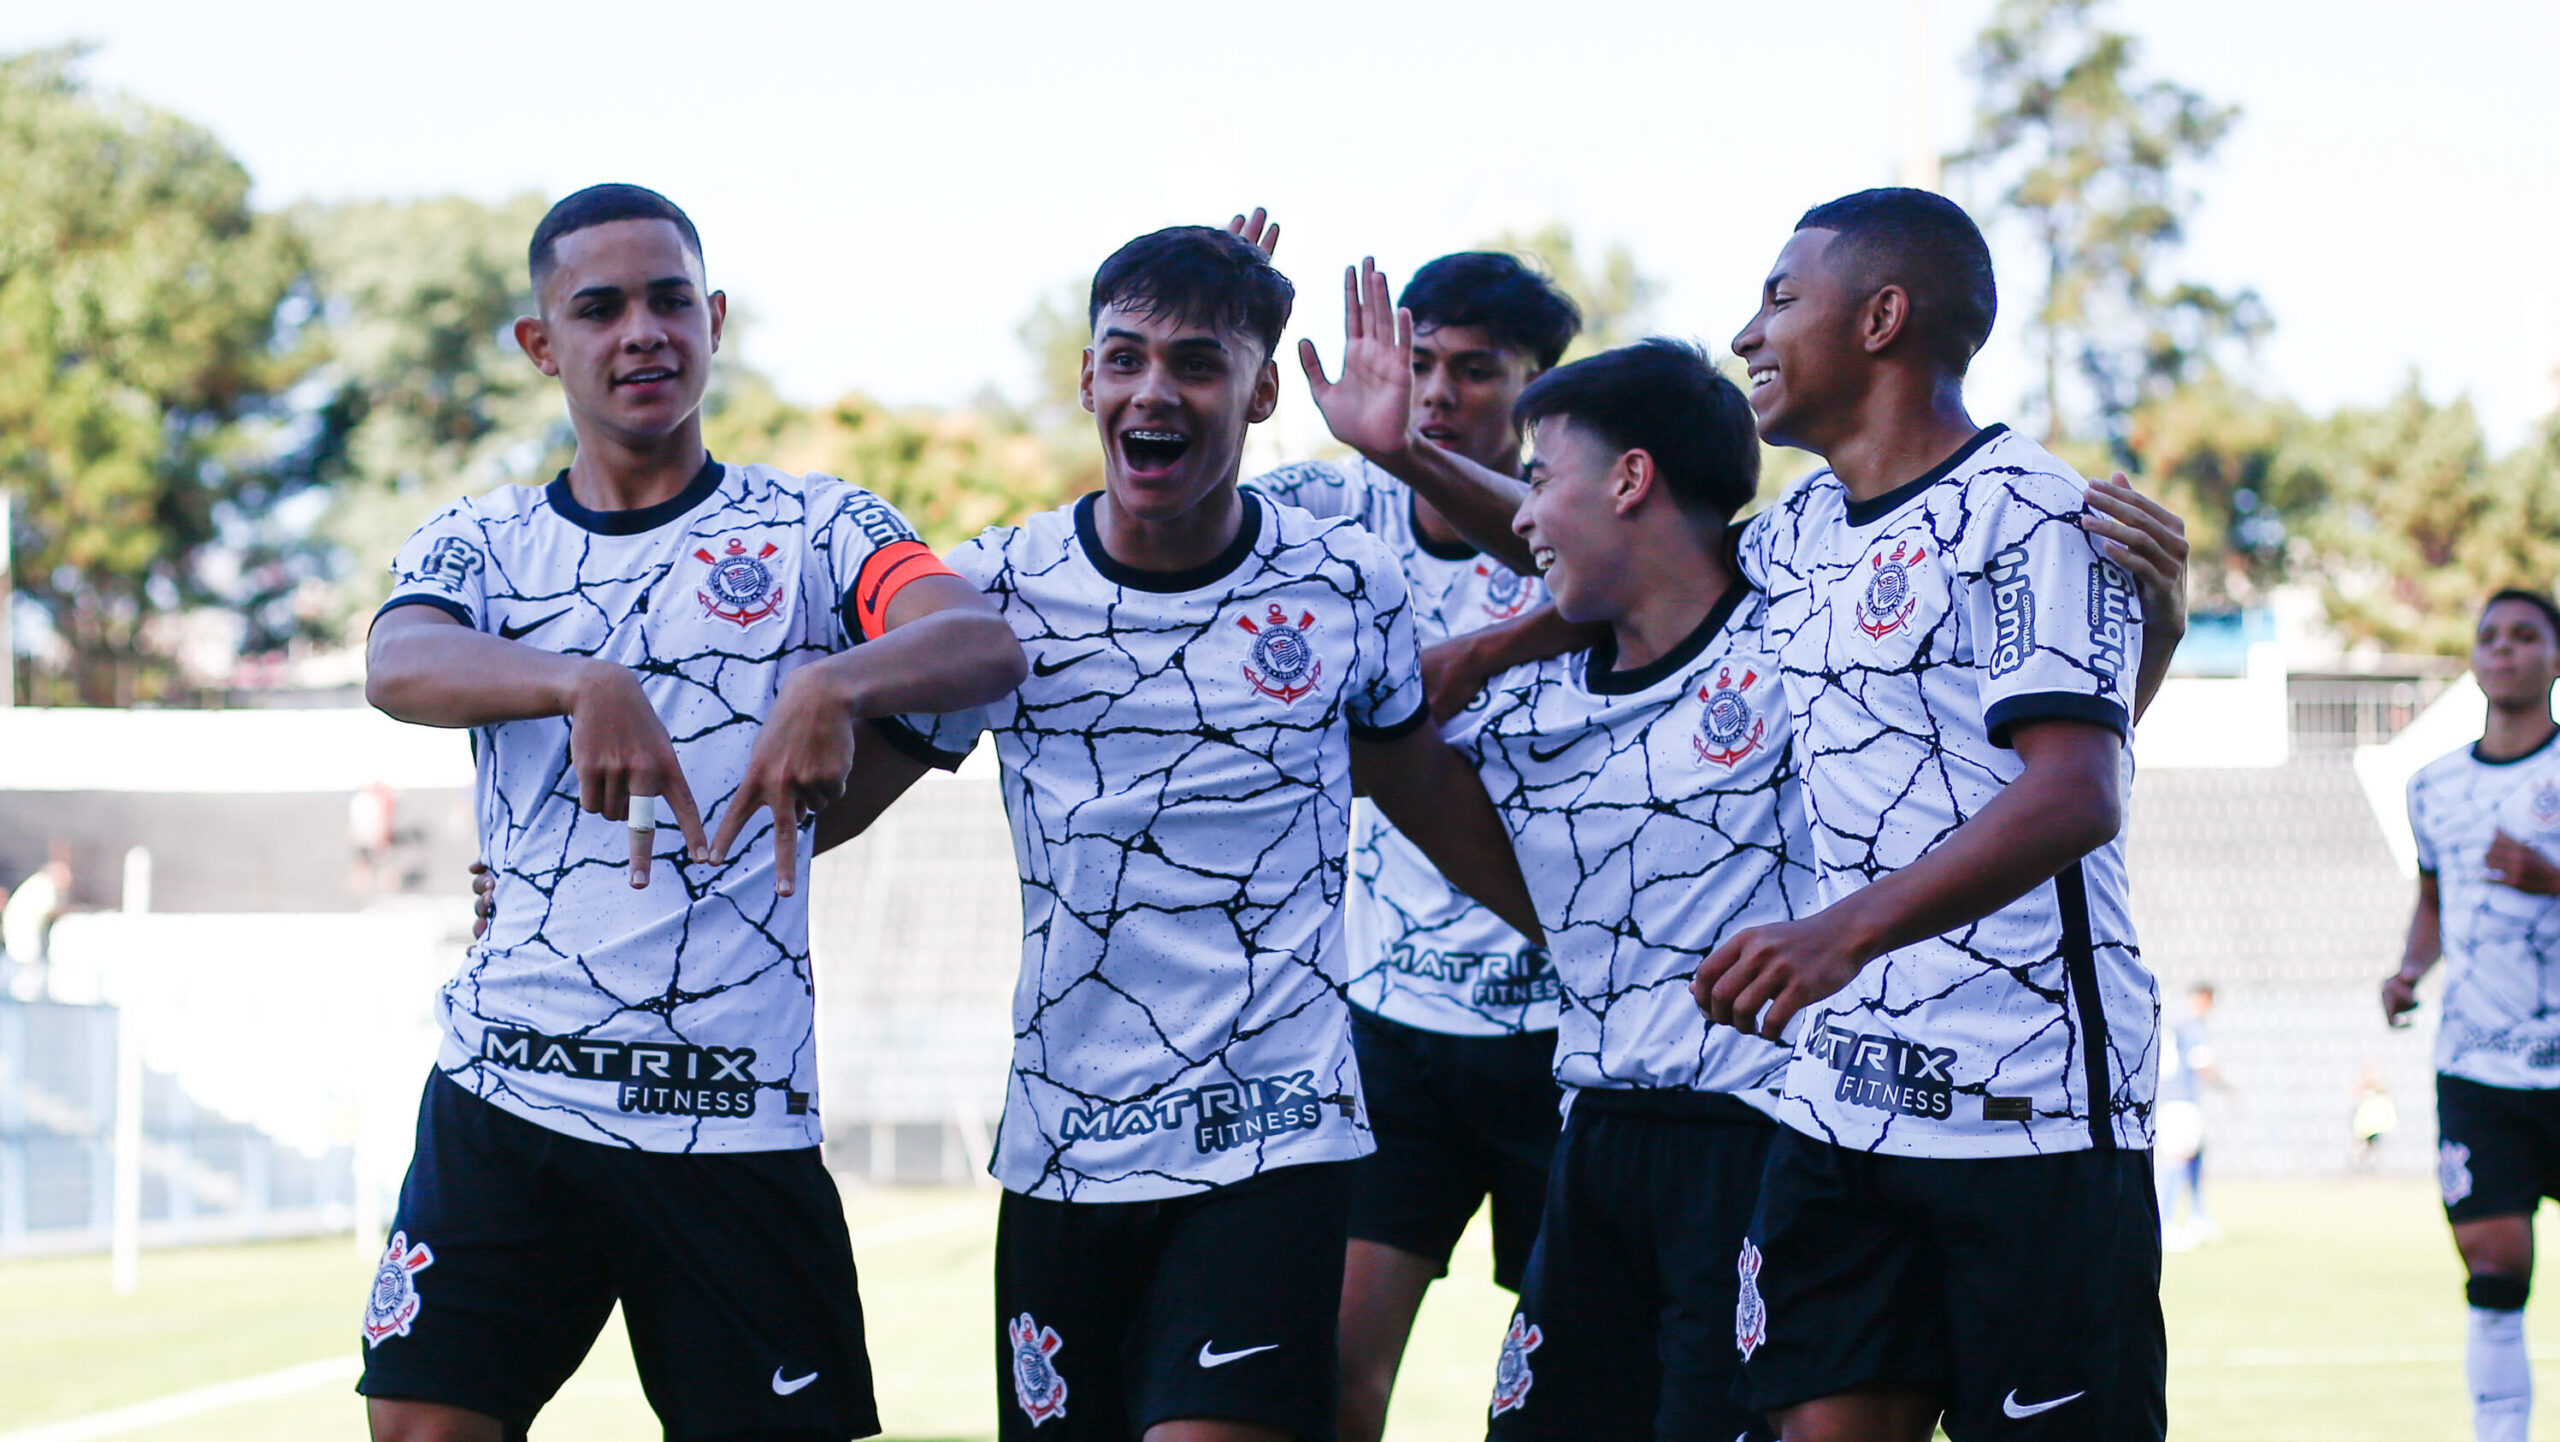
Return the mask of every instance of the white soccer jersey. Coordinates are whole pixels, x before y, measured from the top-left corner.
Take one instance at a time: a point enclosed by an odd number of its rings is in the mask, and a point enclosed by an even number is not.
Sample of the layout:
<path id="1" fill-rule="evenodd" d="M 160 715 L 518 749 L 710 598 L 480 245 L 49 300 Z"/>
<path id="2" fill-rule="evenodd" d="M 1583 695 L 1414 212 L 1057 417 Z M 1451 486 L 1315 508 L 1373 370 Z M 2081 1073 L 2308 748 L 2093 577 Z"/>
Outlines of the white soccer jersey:
<path id="1" fill-rule="evenodd" d="M 1138 571 L 1111 560 L 1095 532 L 1095 497 L 980 536 L 955 552 L 951 564 L 997 602 L 1031 657 L 1031 675 L 1010 699 L 930 724 L 935 747 L 963 753 L 981 728 L 993 731 L 1023 884 L 1025 950 L 1013 1008 L 1017 1044 L 992 1171 L 1009 1190 L 1046 1199 L 1111 1202 L 1164 1198 L 1240 1181 L 1277 1166 L 1354 1158 L 1373 1150 L 1349 1035 L 1339 923 L 1351 799 L 1350 740 L 1394 737 L 1427 722 L 1402 572 L 1361 527 L 1316 518 L 1248 492 L 1237 541 L 1213 563 L 1180 575 Z"/>
<path id="2" fill-rule="evenodd" d="M 495 873 L 494 919 L 461 972 L 440 992 L 441 1070 L 478 1096 L 525 1119 L 578 1138 L 654 1151 L 751 1151 L 815 1145 L 820 1139 L 805 893 L 776 895 L 770 813 L 751 819 L 722 868 L 690 862 L 681 829 L 662 811 L 647 888 L 627 884 L 627 827 L 580 810 L 566 717 L 483 726 L 474 732 L 479 853 Z M 641 511 L 593 512 L 576 502 L 564 478 L 543 488 L 509 486 L 455 504 L 418 529 L 396 560 L 390 607 L 431 604 L 475 629 L 552 651 L 599 658 L 630 667 L 669 733 L 707 829 L 716 831 L 780 685 L 796 668 L 878 633 L 881 610 L 904 580 L 944 569 L 887 502 L 840 479 L 710 463 L 678 497 Z"/>
<path id="3" fill-rule="evenodd" d="M 1726 1092 L 1773 1113 L 1788 1050 L 1708 1021 L 1688 990 L 1697 968 L 1727 936 L 1811 910 L 1816 886 L 1777 661 L 1762 648 L 1762 597 L 1736 584 L 1686 642 L 1644 667 L 1613 670 L 1614 643 L 1510 670 L 1452 728 L 1454 742 L 1470 752 L 1512 836 L 1563 985 L 1555 1067 L 1559 1081 L 1573 1088 L 1670 1088 Z"/>
<path id="4" fill-rule="evenodd" d="M 1797 722 L 1804 787 L 1826 904 L 1921 859 L 2023 772 L 2004 742 L 2011 726 L 2040 719 L 2075 719 L 2126 732 L 2142 631 L 2132 582 L 2079 526 L 2085 483 L 2039 446 L 1994 425 L 1927 476 L 1871 501 L 1853 502 L 1828 468 L 1807 476 L 1744 532 L 1744 568 L 1769 590 L 1769 630 Z M 1800 1021 L 1781 1120 L 1844 1146 L 1904 1156 L 1987 1157 L 2092 1148 L 2106 1126 L 2119 1146 L 2147 1148 L 2158 1061 L 2156 984 L 2138 957 L 2120 836 L 1990 917 L 1871 961 L 1849 985 Z"/>
<path id="5" fill-rule="evenodd" d="M 1352 1004 L 1399 1023 L 1446 1034 L 1491 1035 L 1554 1027 L 1557 1016 L 1557 980 L 1546 952 L 1447 883 L 1418 848 L 1364 802 L 1355 809 L 1353 875 L 1346 911 Z M 1546 600 L 1544 585 L 1465 545 L 1444 546 L 1423 534 L 1415 519 L 1413 492 L 1404 483 L 1363 459 L 1286 465 L 1252 480 L 1252 487 L 1319 516 L 1351 518 L 1381 541 L 1404 568 L 1418 645 L 1425 647 L 1516 617 Z"/>
<path id="6" fill-rule="evenodd" d="M 2560 900 L 2532 895 L 2488 879 L 2485 855 L 2499 830 L 2560 861 L 2560 746 L 2548 741 L 2530 755 L 2503 762 L 2482 761 L 2471 746 L 2444 756 L 2423 767 L 2408 783 L 2408 808 L 2420 869 L 2437 877 L 2442 953 L 2448 972 L 2435 1050 L 2436 1070 L 2491 1086 L 2526 1089 L 2560 1088 Z"/>

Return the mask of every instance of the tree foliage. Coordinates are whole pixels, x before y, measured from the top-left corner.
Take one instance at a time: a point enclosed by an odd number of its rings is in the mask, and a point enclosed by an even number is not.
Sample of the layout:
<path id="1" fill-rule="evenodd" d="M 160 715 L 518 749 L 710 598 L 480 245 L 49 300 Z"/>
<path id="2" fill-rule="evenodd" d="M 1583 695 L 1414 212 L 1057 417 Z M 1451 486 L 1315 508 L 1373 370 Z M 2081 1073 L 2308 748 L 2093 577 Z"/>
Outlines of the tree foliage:
<path id="1" fill-rule="evenodd" d="M 92 95 L 77 76 L 77 50 L 57 49 L 0 57 L 0 481 L 15 500 L 15 582 L 68 651 L 68 672 L 38 676 L 38 700 L 70 695 L 87 704 L 121 704 L 165 694 L 172 680 L 155 631 L 187 607 L 222 601 L 258 618 L 293 580 L 263 522 L 283 500 L 319 481 L 317 459 L 331 444 L 325 426 L 279 427 L 277 399 L 311 361 L 278 316 L 302 275 L 302 253 L 286 226 L 249 208 L 250 176 L 207 131 L 156 110 Z"/>
<path id="2" fill-rule="evenodd" d="M 1662 288 L 1659 281 L 1641 270 L 1627 246 L 1614 243 L 1587 265 L 1569 228 L 1561 222 L 1551 222 L 1527 232 L 1507 231 L 1491 239 L 1483 248 L 1515 254 L 1542 270 L 1581 310 L 1584 327 L 1564 359 L 1573 360 L 1636 341 L 1647 335 Z"/>

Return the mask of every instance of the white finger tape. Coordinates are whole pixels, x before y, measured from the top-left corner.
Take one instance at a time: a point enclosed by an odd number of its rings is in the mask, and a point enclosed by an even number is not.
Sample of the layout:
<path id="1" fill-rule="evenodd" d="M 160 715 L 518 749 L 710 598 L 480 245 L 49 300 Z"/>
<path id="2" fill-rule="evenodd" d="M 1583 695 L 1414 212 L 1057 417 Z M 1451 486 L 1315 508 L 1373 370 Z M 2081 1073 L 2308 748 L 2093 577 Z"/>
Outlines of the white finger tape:
<path id="1" fill-rule="evenodd" d="M 653 831 L 656 823 L 656 797 L 636 795 L 630 798 L 627 825 L 632 831 Z"/>

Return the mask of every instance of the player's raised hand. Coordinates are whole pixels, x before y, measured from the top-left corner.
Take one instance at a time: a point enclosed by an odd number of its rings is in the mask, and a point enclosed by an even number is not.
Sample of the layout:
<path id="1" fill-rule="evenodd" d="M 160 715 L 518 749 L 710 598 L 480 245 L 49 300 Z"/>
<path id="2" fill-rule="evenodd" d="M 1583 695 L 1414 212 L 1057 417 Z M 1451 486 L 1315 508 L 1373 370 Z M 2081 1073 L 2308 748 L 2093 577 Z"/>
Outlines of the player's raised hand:
<path id="1" fill-rule="evenodd" d="M 1364 258 L 1359 267 L 1345 269 L 1345 342 L 1340 380 L 1329 380 L 1313 342 L 1301 339 L 1300 358 L 1314 399 L 1333 436 L 1367 455 L 1394 454 L 1410 445 L 1413 383 L 1413 324 L 1410 312 L 1392 306 L 1387 277 L 1377 271 L 1373 259 Z"/>
<path id="2" fill-rule="evenodd" d="M 2560 895 L 2560 868 L 2529 846 L 2501 831 L 2495 833 L 2486 857 L 2486 872 L 2491 881 L 2530 894 L 2542 896 Z"/>
<path id="3" fill-rule="evenodd" d="M 669 735 L 631 670 L 612 663 L 595 661 L 586 667 L 572 686 L 567 714 L 571 727 L 571 759 L 578 778 L 580 809 L 619 823 L 629 821 L 634 796 L 663 798 L 684 832 L 690 857 L 700 862 L 711 855 L 702 822 Z M 640 830 L 631 829 L 630 883 L 636 888 L 647 886 L 650 857 Z"/>
<path id="4" fill-rule="evenodd" d="M 727 805 L 710 851 L 714 862 L 726 863 L 731 845 L 757 810 L 769 811 L 773 819 L 777 893 L 787 897 L 795 892 L 798 878 L 799 828 L 804 818 L 816 815 L 842 795 L 854 760 L 854 720 L 851 707 L 813 670 L 802 670 L 786 681 L 757 739 L 738 792 Z"/>
<path id="5" fill-rule="evenodd" d="M 1809 918 L 1749 928 L 1727 939 L 1698 969 L 1691 988 L 1694 999 L 1713 1021 L 1772 1040 L 1780 1039 L 1788 1023 L 1804 1008 L 1839 991 L 1857 974 L 1864 962 L 1820 912 Z"/>
<path id="6" fill-rule="evenodd" d="M 1281 227 L 1275 222 L 1268 222 L 1265 208 L 1256 206 L 1249 217 L 1241 214 L 1234 216 L 1227 224 L 1227 230 L 1259 248 L 1267 257 L 1275 253 Z"/>
<path id="7" fill-rule="evenodd" d="M 2124 472 L 2118 471 L 2109 480 L 2089 482 L 2088 507 L 2079 518 L 2081 526 L 2099 539 L 2104 552 L 2133 575 L 2143 599 L 2145 624 L 2184 634 L 2186 617 L 2186 569 L 2190 551 L 2181 516 L 2135 489 Z"/>

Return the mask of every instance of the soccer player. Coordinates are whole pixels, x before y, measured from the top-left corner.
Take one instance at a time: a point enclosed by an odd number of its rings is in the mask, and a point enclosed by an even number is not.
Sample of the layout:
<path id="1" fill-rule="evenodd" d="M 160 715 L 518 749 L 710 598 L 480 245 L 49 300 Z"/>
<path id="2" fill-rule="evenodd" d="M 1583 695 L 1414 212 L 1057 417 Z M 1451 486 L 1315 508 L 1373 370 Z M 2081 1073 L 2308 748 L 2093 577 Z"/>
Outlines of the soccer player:
<path id="1" fill-rule="evenodd" d="M 1337 1326 L 1350 1191 L 1347 1162 L 1372 1150 L 1345 1002 L 1340 912 L 1354 783 L 1437 868 L 1525 931 L 1536 925 L 1502 826 L 1465 760 L 1428 725 L 1404 575 L 1392 556 L 1360 526 L 1313 516 L 1237 485 L 1245 432 L 1277 403 L 1276 347 L 1294 294 L 1256 244 L 1210 227 L 1176 227 L 1130 241 L 1095 274 L 1082 388 L 1105 450 L 1105 490 L 959 547 L 951 564 L 993 598 L 1032 658 L 1030 678 L 1005 702 L 932 723 L 930 747 L 903 764 L 874 748 L 848 803 L 856 825 L 932 761 L 954 762 L 982 730 L 993 734 L 1024 885 L 1025 950 L 1015 1007 L 1017 1042 L 992 1171 L 1004 1185 L 996 1263 L 1002 1436 L 1174 1441 L 1332 1436 L 1337 1417 Z"/>
<path id="2" fill-rule="evenodd" d="M 2552 979 L 2560 933 L 2560 762 L 2550 695 L 2560 672 L 2560 610 L 2542 593 L 2508 589 L 2491 597 L 2480 615 L 2471 660 L 2489 709 L 2481 740 L 2422 767 L 2408 785 L 2408 806 L 2419 866 L 2417 899 L 2400 968 L 2381 986 L 2384 1017 L 2399 1026 L 2416 1003 L 2415 986 L 2441 957 L 2451 963 L 2436 1042 L 2440 1182 L 2444 1207 L 2468 1275 L 2467 1369 L 2479 1442 L 2519 1442 L 2527 1436 L 2532 1384 L 2523 1323 L 2533 1263 L 2532 1216 L 2543 1196 L 2560 1196 L 2560 983 Z"/>
<path id="3" fill-rule="evenodd" d="M 2122 838 L 2125 738 L 2144 633 L 2132 579 L 2081 525 L 2086 483 L 2034 443 L 1966 413 L 1962 378 L 1996 311 L 1990 253 L 1973 221 L 1943 196 L 1887 188 L 1854 194 L 1806 213 L 1764 285 L 1761 309 L 1736 338 L 1763 439 L 1813 451 L 1829 463 L 1790 488 L 1745 535 L 1744 570 L 1767 591 L 1768 631 L 1793 716 L 1824 907 L 1726 939 L 1697 975 L 1698 998 L 1718 1022 L 1791 1043 L 1776 1137 L 1746 1246 L 1736 1333 L 1750 1406 L 1771 1414 L 1788 1439 L 1924 1439 L 1942 1416 L 1949 1437 L 2159 1438 L 2165 1430 L 2165 1344 L 2157 1294 L 2160 1240 L 2148 1153 L 2159 1008 L 2128 917 Z"/>
<path id="4" fill-rule="evenodd" d="M 1760 452 L 1748 403 L 1695 346 L 1655 339 L 1565 365 L 1529 385 L 1517 410 L 1536 435 L 1529 493 L 1517 520 L 1565 619 L 1603 629 L 1590 647 L 1505 672 L 1453 727 L 1512 833 L 1563 988 L 1555 1071 L 1571 1101 L 1519 1307 L 1504 1340 L 1489 1411 L 1495 1439 L 1761 1438 L 1766 1425 L 1733 1396 L 1740 1362 L 1729 1338 L 1743 1274 L 1735 1268 L 1771 1137 L 1784 1048 L 1706 1020 L 1688 991 L 1696 970 L 1726 936 L 1811 909 L 1814 878 L 1779 667 L 1761 640 L 1761 599 L 1728 560 L 1727 525 L 1755 490 Z"/>
<path id="5" fill-rule="evenodd" d="M 1341 1314 L 1342 1442 L 1375 1442 L 1382 1433 L 1395 1375 L 1422 1299 L 1477 1210 L 1491 1198 L 1495 1282 L 1516 1292 L 1537 1225 L 1560 1120 L 1553 1060 L 1558 985 L 1546 951 L 1448 884 L 1414 845 L 1365 805 L 1357 811 L 1346 917 L 1353 1033 L 1378 1150 L 1355 1165 Z M 1380 458 L 1296 463 L 1252 478 L 1252 488 L 1319 516 L 1349 516 L 1381 541 L 1402 568 L 1419 645 L 1456 662 L 1478 634 L 1550 608 L 1516 541 L 1498 553 L 1479 550 L 1420 492 L 1387 466 L 1415 472 L 1423 488 L 1508 526 L 1518 490 L 1426 468 L 1432 452 L 1452 452 L 1505 479 L 1519 474 L 1522 447 L 1511 409 L 1525 387 L 1555 365 L 1580 328 L 1579 310 L 1549 282 L 1509 254 L 1466 251 L 1429 262 L 1406 285 L 1397 303 L 1409 316 L 1410 354 L 1390 358 L 1404 373 L 1411 397 L 1386 417 Z M 1356 350 L 1367 326 L 1392 327 L 1384 280 L 1370 267 L 1346 275 L 1346 341 Z M 1358 383 L 1331 384 L 1310 360 L 1309 381 L 1352 438 L 1361 436 L 1347 412 L 1369 402 Z M 1426 667 L 1436 711 L 1448 687 Z"/>
<path id="6" fill-rule="evenodd" d="M 481 853 L 496 877 L 490 930 L 438 1000 L 444 1042 L 421 1104 L 416 1151 L 362 1323 L 373 1436 L 407 1442 L 519 1439 L 621 1303 L 646 1391 L 670 1438 L 850 1438 L 878 1431 L 852 1257 L 838 1195 L 822 1165 L 805 900 L 796 884 L 808 819 L 843 788 L 861 717 L 886 736 L 900 713 L 976 705 L 1005 693 L 1025 671 L 1020 647 L 985 597 L 938 562 L 894 508 L 842 480 L 717 462 L 704 451 L 699 411 L 727 304 L 706 282 L 699 236 L 684 212 L 652 190 L 605 184 L 566 197 L 540 221 L 529 249 L 539 314 L 516 322 L 518 344 L 561 387 L 578 443 L 574 459 L 547 487 L 503 487 L 438 513 L 403 548 L 368 643 L 368 698 L 399 720 L 474 729 Z"/>

